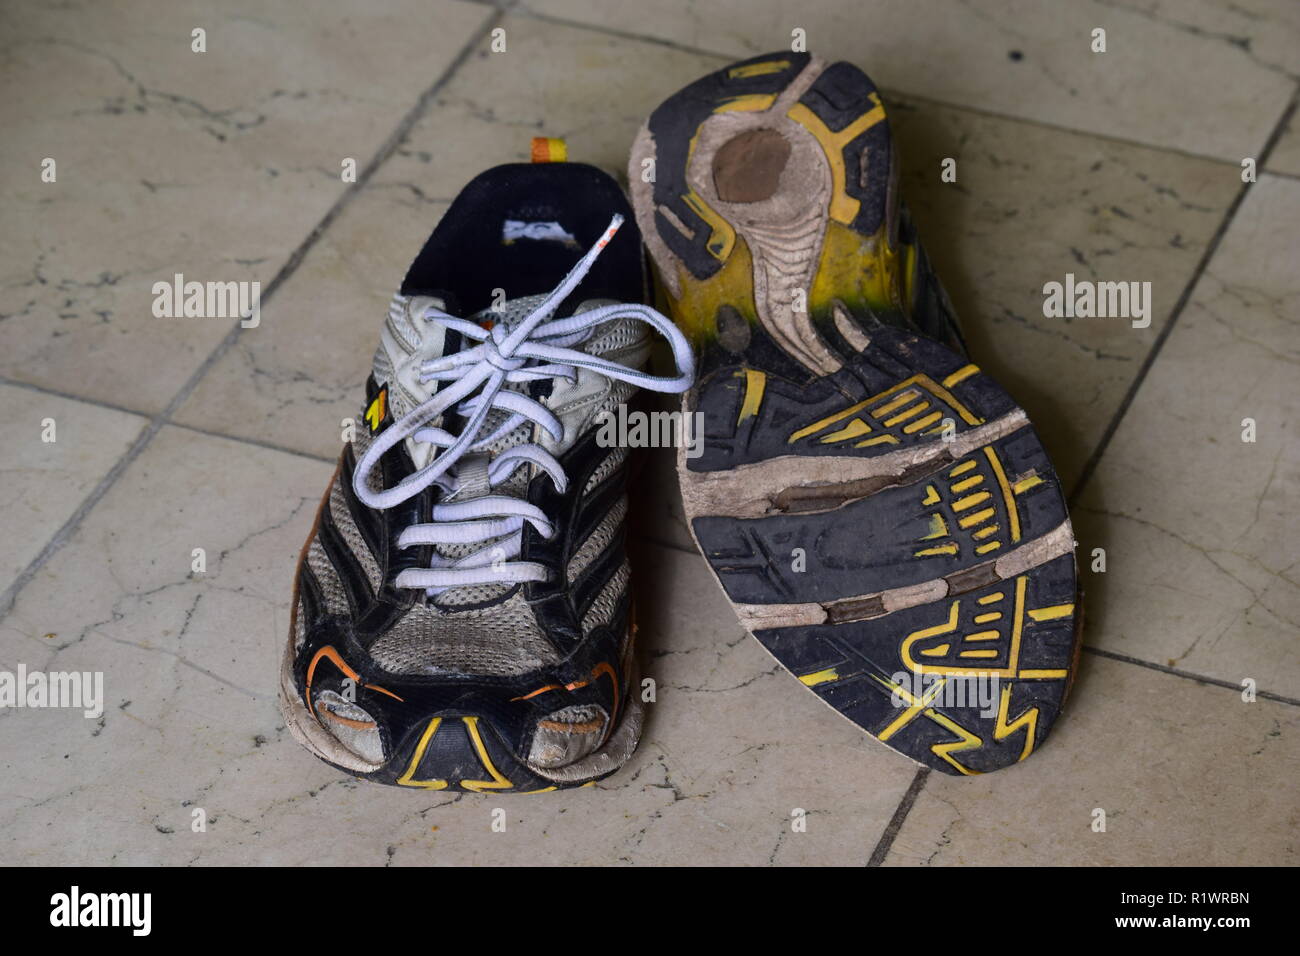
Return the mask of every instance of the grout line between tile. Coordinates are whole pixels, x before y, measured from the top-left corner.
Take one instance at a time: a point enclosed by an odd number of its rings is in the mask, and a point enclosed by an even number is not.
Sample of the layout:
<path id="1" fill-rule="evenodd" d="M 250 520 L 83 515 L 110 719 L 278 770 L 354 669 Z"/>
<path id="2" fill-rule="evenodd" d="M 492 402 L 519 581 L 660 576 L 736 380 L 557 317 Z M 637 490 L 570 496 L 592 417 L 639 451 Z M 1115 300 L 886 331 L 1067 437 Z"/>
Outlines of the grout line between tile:
<path id="1" fill-rule="evenodd" d="M 37 555 L 18 575 L 0 597 L 0 617 L 6 615 L 12 607 L 17 595 L 36 573 L 68 540 L 77 526 L 116 482 L 121 475 L 157 432 L 159 426 L 156 419 L 145 424 L 129 448 L 99 481 L 74 512 L 54 534 Z"/>
<path id="2" fill-rule="evenodd" d="M 235 442 L 269 450 L 331 465 L 337 464 L 337 457 L 323 456 L 271 442 L 253 438 L 228 434 L 222 432 L 191 425 L 183 424 L 176 422 L 167 422 L 168 426 L 214 438 Z"/>
<path id="3" fill-rule="evenodd" d="M 1253 183 L 1243 183 L 1242 187 L 1229 205 L 1223 219 L 1208 243 L 1192 274 L 1153 343 L 1097 445 L 1085 463 L 1067 500 L 1068 506 L 1073 507 L 1090 480 L 1123 418 L 1189 302 L 1200 279 L 1216 253 Z M 1256 161 L 1257 169 L 1262 169 L 1281 137 L 1297 107 L 1297 101 L 1294 97 L 1274 128 Z"/>
<path id="4" fill-rule="evenodd" d="M 1153 670 L 1170 675 L 1192 680 L 1198 683 L 1225 688 L 1240 693 L 1244 688 L 1239 684 L 1152 662 L 1131 656 L 1100 648 L 1084 646 L 1083 650 L 1089 654 Z M 1300 700 L 1265 690 L 1255 690 L 1256 697 L 1284 704 L 1300 707 Z"/>
<path id="5" fill-rule="evenodd" d="M 866 866 L 872 868 L 881 866 L 891 849 L 894 841 L 904 822 L 930 775 L 932 769 L 920 766 L 875 847 Z"/>
<path id="6" fill-rule="evenodd" d="M 23 389 L 58 398 L 131 415 L 144 419 L 149 419 L 153 417 L 151 413 L 99 399 L 82 396 L 40 384 L 27 382 L 0 375 L 0 386 L 5 386 Z"/>
<path id="7" fill-rule="evenodd" d="M 298 268 L 309 252 L 352 200 L 367 184 L 377 170 L 390 158 L 407 134 L 424 115 L 435 98 L 500 20 L 507 7 L 497 7 L 495 13 L 486 17 L 449 64 L 420 96 L 358 174 L 356 182 L 342 192 L 316 225 L 298 245 L 267 285 L 261 297 L 264 305 Z M 54 534 L 38 554 L 0 595 L 0 618 L 11 610 L 18 594 L 35 575 L 67 542 L 81 522 L 107 493 L 130 465 L 143 451 L 194 391 L 210 369 L 227 353 L 239 336 L 241 325 L 238 320 L 223 339 L 193 372 L 161 412 L 154 415 L 134 442 L 82 502 L 73 514 Z"/>

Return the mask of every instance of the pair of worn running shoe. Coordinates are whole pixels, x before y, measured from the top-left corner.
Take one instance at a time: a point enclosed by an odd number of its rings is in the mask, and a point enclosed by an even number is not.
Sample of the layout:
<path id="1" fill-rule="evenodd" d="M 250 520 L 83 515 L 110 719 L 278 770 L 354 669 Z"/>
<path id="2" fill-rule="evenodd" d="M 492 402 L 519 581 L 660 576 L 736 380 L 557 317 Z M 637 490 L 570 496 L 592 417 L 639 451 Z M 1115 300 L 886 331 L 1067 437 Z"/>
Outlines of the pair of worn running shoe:
<path id="1" fill-rule="evenodd" d="M 407 273 L 382 330 L 355 439 L 345 448 L 300 561 L 281 679 L 283 711 L 293 736 L 324 761 L 367 779 L 414 788 L 538 792 L 586 785 L 618 770 L 637 746 L 643 713 L 625 536 L 629 449 L 601 439 L 608 416 L 635 402 L 638 390 L 685 394 L 683 411 L 703 421 L 697 456 L 677 452 L 682 497 L 695 539 L 743 623 L 781 664 L 833 708 L 911 759 L 949 773 L 986 772 L 1028 757 L 1057 718 L 1074 675 L 1078 645 L 1074 543 L 1061 489 L 1039 439 L 1016 403 L 967 358 L 959 327 L 898 196 L 898 163 L 879 93 L 856 67 L 783 52 L 741 62 L 691 84 L 657 109 L 635 139 L 629 169 L 632 209 L 614 179 L 590 166 L 557 161 L 558 141 L 535 142 L 534 163 L 499 166 L 480 175 L 455 199 Z M 648 306 L 643 236 L 673 320 Z M 675 368 L 660 377 L 645 371 L 655 335 L 667 341 Z"/>

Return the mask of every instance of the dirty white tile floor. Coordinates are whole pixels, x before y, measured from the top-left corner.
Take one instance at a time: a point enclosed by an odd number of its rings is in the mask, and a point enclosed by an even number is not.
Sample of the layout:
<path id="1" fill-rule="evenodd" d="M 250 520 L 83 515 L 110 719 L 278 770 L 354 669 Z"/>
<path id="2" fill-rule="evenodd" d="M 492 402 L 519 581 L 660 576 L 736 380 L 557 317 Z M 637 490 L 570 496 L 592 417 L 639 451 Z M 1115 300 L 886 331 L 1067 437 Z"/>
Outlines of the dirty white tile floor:
<path id="1" fill-rule="evenodd" d="M 0 6 L 0 406 L 0 576 L 0 669 L 103 671 L 107 709 L 97 720 L 63 709 L 0 709 L 0 863 L 296 863 L 1161 864 L 1296 863 L 1300 722 L 1300 279 L 1300 122 L 1292 116 L 1300 73 L 1300 10 L 1292 0 L 1052 0 L 756 0 L 743 6 L 671 0 L 535 0 L 497 5 L 441 0 L 326 5 L 13 1 Z M 532 135 L 565 137 L 572 157 L 620 173 L 635 127 L 667 94 L 730 60 L 788 46 L 800 30 L 812 51 L 857 62 L 883 88 L 906 163 L 904 189 L 979 361 L 1020 398 L 1056 460 L 1074 509 L 1088 614 L 1081 678 L 1051 740 L 1026 763 L 973 781 L 923 772 L 820 705 L 746 636 L 690 546 L 667 461 L 649 463 L 634 509 L 643 666 L 660 687 L 639 752 L 623 771 L 593 788 L 527 799 L 398 791 L 359 782 L 320 764 L 291 741 L 274 702 L 292 571 L 340 443 L 340 420 L 353 416 L 387 298 L 452 195 L 482 167 L 526 158 Z M 180 274 L 262 282 L 262 321 L 155 318 L 152 285 Z M 1152 322 L 1044 318 L 1042 286 L 1065 277 L 1152 283 Z M 794 807 L 808 811 L 806 833 L 790 828 Z M 957 182 L 939 177 L 946 157 L 957 159 Z M 496 806 L 508 813 L 504 834 L 489 827 Z M 505 30 L 506 52 L 490 52 L 494 29 Z M 193 29 L 206 30 L 206 52 L 192 51 Z"/>

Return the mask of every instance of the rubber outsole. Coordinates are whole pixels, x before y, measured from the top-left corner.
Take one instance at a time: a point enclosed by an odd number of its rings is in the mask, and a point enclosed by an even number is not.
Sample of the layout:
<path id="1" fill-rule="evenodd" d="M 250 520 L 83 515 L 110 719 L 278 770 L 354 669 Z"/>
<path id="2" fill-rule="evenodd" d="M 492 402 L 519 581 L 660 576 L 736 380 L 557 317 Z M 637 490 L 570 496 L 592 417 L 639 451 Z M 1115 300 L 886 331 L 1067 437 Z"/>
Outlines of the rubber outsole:
<path id="1" fill-rule="evenodd" d="M 635 141 L 629 172 L 633 203 L 672 314 L 700 350 L 701 377 L 683 408 L 704 415 L 703 455 L 677 462 L 685 508 L 695 540 L 744 624 L 773 656 L 824 702 L 891 747 L 925 765 L 954 775 L 987 772 L 1024 759 L 1043 742 L 1062 708 L 1075 672 L 1081 621 L 1071 527 L 1056 472 L 1023 410 L 966 356 L 952 311 L 897 198 L 897 165 L 883 104 L 869 78 L 852 66 L 784 52 L 737 63 L 684 89 L 653 113 Z"/>

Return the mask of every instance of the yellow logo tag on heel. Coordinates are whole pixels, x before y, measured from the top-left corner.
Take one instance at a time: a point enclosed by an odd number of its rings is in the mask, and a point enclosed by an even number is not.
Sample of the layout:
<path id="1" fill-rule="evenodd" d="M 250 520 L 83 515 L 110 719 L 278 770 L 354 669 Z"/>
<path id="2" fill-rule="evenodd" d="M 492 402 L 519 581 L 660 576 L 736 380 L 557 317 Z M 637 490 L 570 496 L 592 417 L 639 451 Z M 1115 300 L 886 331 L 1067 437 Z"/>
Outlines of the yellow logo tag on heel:
<path id="1" fill-rule="evenodd" d="M 563 138 L 535 137 L 531 139 L 531 159 L 532 163 L 567 162 L 567 144 Z"/>

